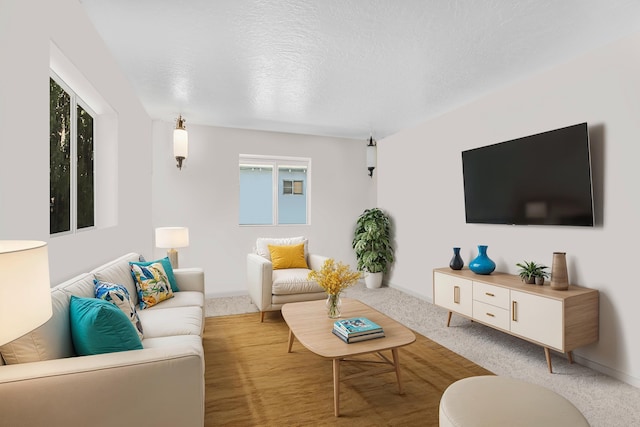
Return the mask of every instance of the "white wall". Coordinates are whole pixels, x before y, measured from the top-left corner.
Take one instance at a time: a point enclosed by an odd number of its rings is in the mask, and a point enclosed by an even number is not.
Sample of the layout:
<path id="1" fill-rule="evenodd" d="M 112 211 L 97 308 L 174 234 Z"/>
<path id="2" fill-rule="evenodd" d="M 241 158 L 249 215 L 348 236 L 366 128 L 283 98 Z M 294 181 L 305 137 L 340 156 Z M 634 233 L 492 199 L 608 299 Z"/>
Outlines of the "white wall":
<path id="1" fill-rule="evenodd" d="M 189 156 L 182 169 L 178 171 L 172 152 L 172 135 L 174 123 L 153 121 L 153 226 L 188 226 L 190 233 L 190 246 L 179 250 L 180 267 L 199 266 L 205 268 L 207 296 L 246 294 L 246 254 L 254 249 L 256 237 L 308 236 L 310 252 L 326 255 L 355 266 L 355 257 L 351 248 L 351 241 L 356 219 L 364 209 L 375 206 L 375 181 L 370 178 L 366 169 L 365 140 L 343 139 L 192 125 L 186 124 L 189 135 Z M 302 157 L 311 158 L 311 224 L 280 226 L 239 226 L 239 181 L 238 154 L 251 154 Z M 164 250 L 156 248 L 153 253 L 157 256 L 164 256 Z M 187 121 L 189 113 L 183 113 Z"/>
<path id="2" fill-rule="evenodd" d="M 431 301 L 432 293 L 431 269 L 448 265 L 454 246 L 459 246 L 466 265 L 477 255 L 477 244 L 489 245 L 488 254 L 497 264 L 497 270 L 516 273 L 515 262 L 533 260 L 551 265 L 553 251 L 567 251 L 570 281 L 575 284 L 598 289 L 600 293 L 600 342 L 575 351 L 580 361 L 640 387 L 640 341 L 638 337 L 640 287 L 632 269 L 637 255 L 637 238 L 640 234 L 640 170 L 638 163 L 640 150 L 640 34 L 622 40 L 433 119 L 389 137 L 379 143 L 379 176 L 378 199 L 380 207 L 389 211 L 396 225 L 397 259 L 390 283 Z M 561 127 L 588 121 L 592 150 L 594 192 L 598 225 L 592 229 L 579 227 L 474 225 L 465 223 L 461 151 Z M 416 190 L 409 194 L 397 190 L 408 186 Z"/>
<path id="3" fill-rule="evenodd" d="M 0 145 L 0 239 L 34 239 L 48 242 L 52 285 L 128 251 L 145 252 L 151 251 L 151 121 L 106 48 L 77 0 L 1 0 L 0 5 L 0 55 L 3 59 L 0 69 L 0 127 L 2 134 Z M 117 182 L 111 189 L 118 207 L 115 225 L 72 235 L 49 238 L 49 77 L 50 41 L 54 42 L 63 53 L 105 99 L 117 114 L 117 148 L 110 152 L 117 152 Z"/>

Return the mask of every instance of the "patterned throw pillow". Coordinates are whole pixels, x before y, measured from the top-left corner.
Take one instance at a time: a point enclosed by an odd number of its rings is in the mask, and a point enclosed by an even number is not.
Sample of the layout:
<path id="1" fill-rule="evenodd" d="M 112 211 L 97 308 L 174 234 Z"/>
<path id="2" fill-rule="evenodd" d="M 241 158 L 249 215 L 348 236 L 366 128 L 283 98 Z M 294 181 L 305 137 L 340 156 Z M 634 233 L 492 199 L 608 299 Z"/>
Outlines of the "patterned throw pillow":
<path id="1" fill-rule="evenodd" d="M 179 291 L 171 263 L 168 257 L 164 257 L 164 258 L 152 261 L 140 260 L 140 262 L 130 262 L 130 264 L 136 264 L 142 266 L 146 266 L 160 262 L 162 264 L 170 284 L 173 292 L 179 292 Z"/>
<path id="2" fill-rule="evenodd" d="M 112 302 L 114 304 L 124 312 L 130 320 L 135 328 L 141 340 L 143 339 L 143 331 L 141 323 L 134 304 L 131 300 L 129 293 L 125 287 L 121 285 L 97 280 L 94 279 L 95 291 L 95 297 L 101 299 Z"/>
<path id="3" fill-rule="evenodd" d="M 170 283 L 162 263 L 159 262 L 144 266 L 134 263 L 130 263 L 131 272 L 135 282 L 138 293 L 140 309 L 145 309 L 153 306 L 163 301 L 174 297 L 173 292 L 171 288 Z"/>

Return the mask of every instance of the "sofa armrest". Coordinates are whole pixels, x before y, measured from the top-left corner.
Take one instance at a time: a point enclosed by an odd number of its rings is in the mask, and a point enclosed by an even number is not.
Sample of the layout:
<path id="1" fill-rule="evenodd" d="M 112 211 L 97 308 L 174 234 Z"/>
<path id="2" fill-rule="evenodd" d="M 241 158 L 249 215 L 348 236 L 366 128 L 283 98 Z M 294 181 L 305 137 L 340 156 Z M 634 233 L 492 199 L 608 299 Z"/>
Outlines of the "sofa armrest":
<path id="1" fill-rule="evenodd" d="M 272 263 L 265 258 L 257 254 L 249 253 L 247 256 L 247 283 L 250 297 L 259 310 L 263 311 L 270 307 L 272 303 Z"/>
<path id="2" fill-rule="evenodd" d="M 204 270 L 200 268 L 179 268 L 173 270 L 176 280 L 178 288 L 182 291 L 197 291 L 205 293 Z"/>
<path id="3" fill-rule="evenodd" d="M 324 256 L 315 254 L 308 253 L 308 264 L 310 269 L 313 270 L 320 270 L 322 267 L 324 263 L 329 257 Z"/>
<path id="4" fill-rule="evenodd" d="M 178 347 L 157 348 L 60 359 L 4 366 L 0 366 L 0 410 L 3 425 L 54 426 L 110 426 L 126 424 L 135 426 L 156 425 L 195 426 L 202 427 L 204 423 L 204 367 L 202 348 Z M 158 410 L 163 401 L 167 406 Z M 104 398 L 103 405 L 98 404 Z"/>

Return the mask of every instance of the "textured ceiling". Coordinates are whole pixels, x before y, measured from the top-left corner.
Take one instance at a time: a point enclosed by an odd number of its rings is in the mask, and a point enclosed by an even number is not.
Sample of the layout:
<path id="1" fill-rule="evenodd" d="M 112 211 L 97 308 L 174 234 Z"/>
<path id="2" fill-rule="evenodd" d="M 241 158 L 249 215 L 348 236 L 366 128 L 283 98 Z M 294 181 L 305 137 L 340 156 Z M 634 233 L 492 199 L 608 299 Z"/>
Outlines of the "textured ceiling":
<path id="1" fill-rule="evenodd" d="M 623 36 L 640 31 L 640 0 L 280 0 L 79 0 L 153 119 L 172 121 L 182 112 L 188 124 L 197 124 L 366 139 L 371 133 L 379 139 L 478 98 L 482 95 L 563 62 Z"/>

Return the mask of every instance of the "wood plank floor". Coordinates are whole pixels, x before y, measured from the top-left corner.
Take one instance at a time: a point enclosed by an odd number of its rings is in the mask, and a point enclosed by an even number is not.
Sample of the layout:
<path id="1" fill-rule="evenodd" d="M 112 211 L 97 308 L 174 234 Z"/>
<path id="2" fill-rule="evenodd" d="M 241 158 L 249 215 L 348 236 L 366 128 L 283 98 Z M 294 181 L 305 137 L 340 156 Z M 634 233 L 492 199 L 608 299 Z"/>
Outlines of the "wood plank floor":
<path id="1" fill-rule="evenodd" d="M 374 425 L 403 426 L 409 425 L 438 426 L 438 402 L 445 389 L 457 379 L 492 373 L 417 333 L 416 342 L 399 350 L 400 356 L 404 394 L 398 395 L 395 374 L 391 373 L 361 377 L 345 381 L 341 385 L 341 417 L 333 417 L 332 361 L 313 354 L 296 341 L 292 353 L 287 353 L 288 328 L 279 313 L 271 313 L 262 324 L 257 313 L 207 318 L 203 340 L 206 362 L 205 426 L 278 426 L 335 425 L 366 426 Z M 343 377 L 368 368 L 368 364 L 345 364 L 342 369 Z"/>

